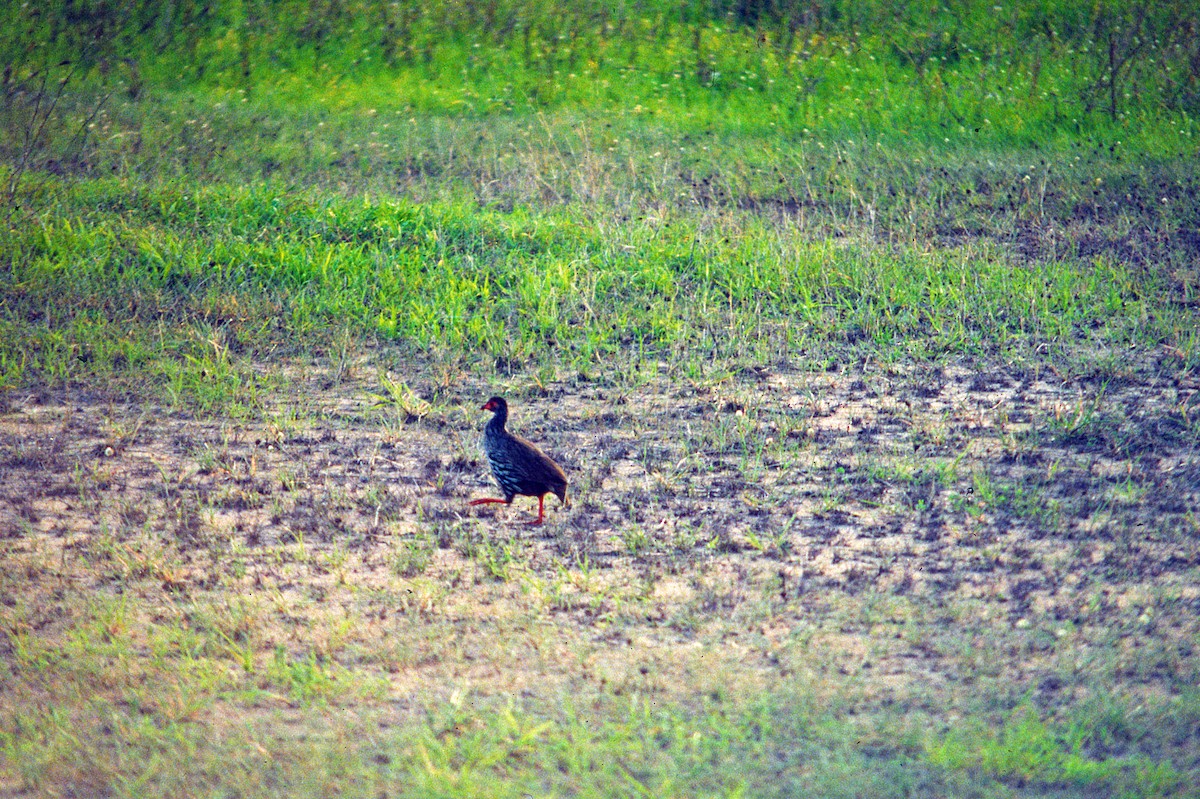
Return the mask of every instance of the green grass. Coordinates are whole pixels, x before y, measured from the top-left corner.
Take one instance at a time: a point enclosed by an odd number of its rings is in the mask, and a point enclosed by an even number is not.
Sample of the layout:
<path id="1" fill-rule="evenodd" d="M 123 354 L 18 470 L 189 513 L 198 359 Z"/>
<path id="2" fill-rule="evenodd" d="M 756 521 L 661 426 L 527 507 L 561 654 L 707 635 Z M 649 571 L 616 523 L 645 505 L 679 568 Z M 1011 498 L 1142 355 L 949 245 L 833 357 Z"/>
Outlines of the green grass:
<path id="1" fill-rule="evenodd" d="M 1144 722 L 1126 709 L 1098 700 L 1099 712 L 1093 709 L 1082 710 L 1079 717 L 1064 725 L 1049 725 L 1033 708 L 1026 706 L 1015 710 L 998 733 L 985 727 L 955 730 L 928 746 L 927 754 L 930 761 L 953 772 L 974 771 L 1006 781 L 1113 795 L 1144 796 L 1170 796 L 1186 788 L 1184 775 L 1167 764 L 1137 753 L 1130 755 L 1130 738 L 1145 734 Z"/>
<path id="2" fill-rule="evenodd" d="M 1162 757 L 1162 739 L 1186 739 L 1198 712 L 1194 694 L 1133 708 L 1111 698 L 1097 698 L 1056 719 L 1026 703 L 1011 711 L 998 729 L 974 718 L 931 732 L 923 712 L 914 708 L 875 709 L 865 719 L 845 714 L 855 690 L 847 683 L 832 705 L 819 687 L 794 678 L 758 695 L 741 695 L 714 688 L 685 706 L 659 700 L 652 690 L 619 695 L 563 696 L 552 707 L 479 696 L 459 690 L 411 716 L 388 710 L 385 683 L 371 677 L 370 663 L 342 668 L 314 653 L 295 659 L 281 643 L 263 662 L 245 661 L 238 641 L 254 634 L 267 609 L 241 603 L 197 609 L 192 625 L 136 620 L 129 598 L 99 598 L 87 604 L 56 645 L 17 632 L 11 611 L 5 621 L 14 656 L 8 659 L 9 701 L 53 689 L 57 698 L 52 705 L 21 704 L 0 729 L 0 750 L 16 777 L 35 791 L 62 786 L 76 790 L 103 789 L 122 796 L 187 789 L 191 795 L 223 795 L 230 784 L 246 795 L 327 795 L 330 790 L 352 796 L 386 794 L 402 796 L 640 795 L 785 796 L 797 794 L 903 796 L 918 792 L 1024 795 L 1176 796 L 1186 789 L 1187 777 Z M 194 753 L 184 762 L 171 760 L 179 750 Z"/>
<path id="3" fill-rule="evenodd" d="M 57 385 L 81 377 L 145 376 L 175 399 L 215 408 L 219 398 L 252 408 L 260 381 L 243 367 L 244 359 L 330 347 L 339 331 L 389 341 L 444 359 L 485 358 L 513 369 L 593 371 L 606 362 L 663 362 L 668 374 L 701 373 L 723 362 L 770 364 L 789 361 L 801 350 L 811 360 L 868 354 L 886 360 L 956 356 L 1026 359 L 1039 349 L 1074 358 L 1080 351 L 1169 346 L 1188 364 L 1197 357 L 1194 315 L 1164 278 L 1109 257 L 1016 264 L 994 245 L 962 245 L 932 251 L 810 241 L 738 214 L 716 230 L 684 217 L 665 227 L 613 220 L 602 235 L 571 210 L 500 212 L 454 204 L 300 196 L 266 188 L 193 187 L 195 194 L 110 180 L 60 188 L 58 207 L 8 235 L 13 264 L 6 274 L 5 341 L 0 354 L 10 385 L 30 379 Z"/>

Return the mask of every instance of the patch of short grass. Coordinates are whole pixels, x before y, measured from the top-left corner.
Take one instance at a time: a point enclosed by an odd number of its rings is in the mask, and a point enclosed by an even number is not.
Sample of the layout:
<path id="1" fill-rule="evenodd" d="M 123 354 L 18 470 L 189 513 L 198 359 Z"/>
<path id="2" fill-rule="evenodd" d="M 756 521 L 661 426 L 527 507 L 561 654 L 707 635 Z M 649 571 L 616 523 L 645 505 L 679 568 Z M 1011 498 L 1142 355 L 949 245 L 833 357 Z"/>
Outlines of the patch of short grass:
<path id="1" fill-rule="evenodd" d="M 1189 308 L 1173 303 L 1170 285 L 1113 259 L 1053 260 L 1020 266 L 994 249 L 970 246 L 927 252 L 805 242 L 786 230 L 744 218 L 714 230 L 683 218 L 666 228 L 640 221 L 619 222 L 603 237 L 570 212 L 499 212 L 456 205 L 298 197 L 263 188 L 133 189 L 121 180 L 63 189 L 76 210 L 47 211 L 36 226 L 8 233 L 13 255 L 3 322 L 11 333 L 0 352 L 10 382 L 114 379 L 126 385 L 149 384 L 175 402 L 207 407 L 256 407 L 260 382 L 252 363 L 285 354 L 332 349 L 340 332 L 398 343 L 412 352 L 508 369 L 591 372 L 615 362 L 636 373 L 705 373 L 719 364 L 767 364 L 862 353 L 888 361 L 952 356 L 1020 358 L 1045 348 L 1065 359 L 1085 349 L 1168 346 L 1187 362 L 1195 355 Z M 184 204 L 189 213 L 163 215 L 162 208 Z"/>
<path id="2" fill-rule="evenodd" d="M 1082 711 L 1079 718 L 1067 724 L 1048 722 L 1033 708 L 1027 705 L 1015 708 L 999 730 L 973 724 L 934 738 L 927 746 L 928 761 L 955 773 L 974 773 L 1010 785 L 1033 787 L 1040 790 L 1069 791 L 1083 795 L 1163 797 L 1185 795 L 1188 777 L 1167 761 L 1140 753 L 1125 711 L 1110 704 L 1113 711 L 1100 718 Z"/>

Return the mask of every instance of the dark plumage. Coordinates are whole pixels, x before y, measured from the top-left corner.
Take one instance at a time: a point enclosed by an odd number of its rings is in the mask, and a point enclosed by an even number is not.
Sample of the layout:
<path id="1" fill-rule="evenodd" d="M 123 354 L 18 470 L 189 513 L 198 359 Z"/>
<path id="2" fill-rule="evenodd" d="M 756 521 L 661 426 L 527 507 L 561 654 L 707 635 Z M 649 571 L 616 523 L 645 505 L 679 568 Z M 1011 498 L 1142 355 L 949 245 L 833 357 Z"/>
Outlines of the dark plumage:
<path id="1" fill-rule="evenodd" d="M 494 415 L 485 428 L 483 442 L 485 451 L 494 476 L 504 494 L 504 498 L 483 498 L 470 501 L 471 506 L 489 503 L 511 504 L 516 495 L 536 496 L 539 502 L 537 519 L 529 524 L 541 524 L 544 517 L 544 495 L 554 493 L 563 505 L 569 507 L 566 476 L 558 465 L 529 441 L 506 430 L 508 411 L 506 400 L 495 395 L 482 406 L 482 410 L 492 411 Z"/>

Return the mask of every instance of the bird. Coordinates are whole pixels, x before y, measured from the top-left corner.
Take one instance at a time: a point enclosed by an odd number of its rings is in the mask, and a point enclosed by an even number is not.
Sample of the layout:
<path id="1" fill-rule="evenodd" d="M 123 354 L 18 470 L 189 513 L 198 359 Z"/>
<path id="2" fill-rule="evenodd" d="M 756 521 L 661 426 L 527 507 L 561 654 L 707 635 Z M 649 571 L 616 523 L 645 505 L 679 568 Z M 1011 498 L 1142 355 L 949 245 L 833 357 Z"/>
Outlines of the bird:
<path id="1" fill-rule="evenodd" d="M 541 525 L 544 519 L 544 498 L 547 493 L 555 493 L 564 507 L 570 507 L 567 491 L 567 478 L 560 466 L 528 440 L 507 431 L 508 406 L 504 397 L 492 396 L 480 409 L 494 413 L 484 430 L 483 446 L 493 474 L 503 494 L 504 498 L 482 498 L 469 501 L 470 506 L 492 503 L 511 504 L 516 495 L 536 496 L 538 500 L 538 517 L 529 525 Z"/>

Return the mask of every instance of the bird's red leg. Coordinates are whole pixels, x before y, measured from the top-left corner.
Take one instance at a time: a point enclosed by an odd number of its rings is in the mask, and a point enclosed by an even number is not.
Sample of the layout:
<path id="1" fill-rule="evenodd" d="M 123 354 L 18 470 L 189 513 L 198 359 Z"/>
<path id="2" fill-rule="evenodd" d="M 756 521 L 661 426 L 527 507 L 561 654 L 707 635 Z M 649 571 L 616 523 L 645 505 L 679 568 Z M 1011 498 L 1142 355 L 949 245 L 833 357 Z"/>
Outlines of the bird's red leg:
<path id="1" fill-rule="evenodd" d="M 538 497 L 539 501 L 539 513 L 537 519 L 528 523 L 531 526 L 539 525 L 543 523 L 544 513 L 544 493 Z"/>

